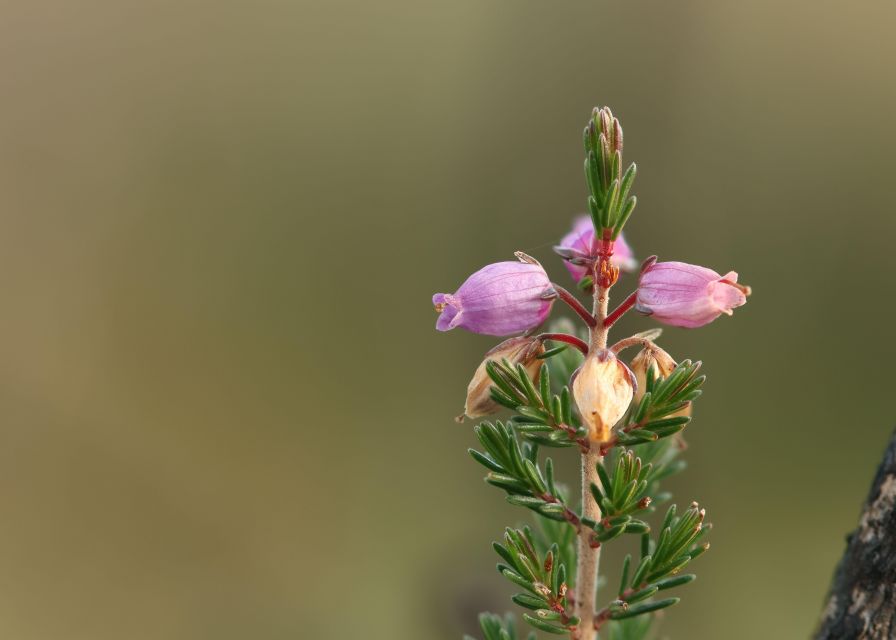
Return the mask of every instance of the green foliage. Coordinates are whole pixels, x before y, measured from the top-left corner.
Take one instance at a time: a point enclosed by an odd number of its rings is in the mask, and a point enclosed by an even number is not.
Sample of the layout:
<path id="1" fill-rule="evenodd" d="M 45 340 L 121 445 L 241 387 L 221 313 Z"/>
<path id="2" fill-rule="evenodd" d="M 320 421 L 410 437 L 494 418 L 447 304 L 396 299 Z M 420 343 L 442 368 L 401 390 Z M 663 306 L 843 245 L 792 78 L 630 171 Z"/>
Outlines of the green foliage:
<path id="1" fill-rule="evenodd" d="M 704 524 L 705 511 L 694 502 L 683 515 L 677 517 L 675 504 L 669 508 L 664 519 L 658 540 L 653 540 L 648 533 L 643 534 L 640 557 L 636 566 L 630 554 L 625 557 L 617 598 L 598 614 L 599 622 L 610 620 L 623 620 L 654 612 L 677 604 L 681 600 L 677 597 L 653 599 L 658 593 L 690 583 L 697 577 L 692 574 L 678 574 L 692 560 L 707 550 L 709 545 L 699 541 L 710 527 Z"/>
<path id="2" fill-rule="evenodd" d="M 633 163 L 622 174 L 622 155 L 623 139 L 622 130 L 618 120 L 612 114 L 609 108 L 595 109 L 589 122 L 584 131 L 583 139 L 585 150 L 585 174 L 590 193 L 588 200 L 589 211 L 598 236 L 602 236 L 604 230 L 609 230 L 613 239 L 617 237 L 634 209 L 637 201 L 635 196 L 630 196 L 630 191 L 636 175 L 636 167 Z"/>
<path id="3" fill-rule="evenodd" d="M 597 465 L 597 471 L 601 481 L 601 488 L 592 482 L 590 486 L 591 493 L 601 509 L 602 518 L 600 522 L 594 523 L 584 519 L 582 523 L 595 529 L 595 537 L 598 542 L 604 543 L 626 533 L 644 534 L 650 531 L 649 525 L 641 519 L 632 518 L 633 514 L 648 510 L 652 500 L 647 494 L 647 490 L 651 483 L 652 465 L 642 465 L 641 459 L 634 456 L 633 452 L 627 451 L 617 456 L 610 474 L 603 465 Z"/>
<path id="4" fill-rule="evenodd" d="M 640 444 L 629 449 L 641 459 L 643 465 L 651 465 L 651 471 L 647 478 L 648 485 L 644 493 L 651 498 L 651 503 L 646 512 L 652 513 L 658 505 L 668 502 L 671 497 L 670 493 L 660 490 L 662 481 L 685 470 L 687 466 L 687 462 L 679 457 L 684 445 L 681 436 Z M 604 468 L 613 468 L 618 456 L 625 455 L 628 450 L 620 448 L 614 448 L 604 460 Z"/>
<path id="5" fill-rule="evenodd" d="M 563 495 L 555 482 L 552 459 L 546 459 L 543 472 L 537 461 L 537 444 L 525 443 L 521 446 L 511 426 L 498 421 L 480 423 L 474 430 L 485 452 L 469 449 L 470 455 L 489 470 L 485 482 L 506 490 L 508 502 L 531 509 L 546 518 L 559 521 L 578 522 L 578 516 L 568 508 Z"/>
<path id="6" fill-rule="evenodd" d="M 521 530 L 507 528 L 503 544 L 493 543 L 493 547 L 503 561 L 497 565 L 498 571 L 511 582 L 526 591 L 513 596 L 512 600 L 518 605 L 533 612 L 524 614 L 523 618 L 536 629 L 555 634 L 567 634 L 579 621 L 568 611 L 567 590 L 568 590 L 566 565 L 560 561 L 559 545 L 554 544 L 543 554 L 538 551 L 530 529 L 527 527 Z"/>
<path id="7" fill-rule="evenodd" d="M 496 615 L 488 613 L 484 613 L 479 616 L 480 627 L 484 635 L 483 640 L 517 640 L 516 627 L 514 617 L 508 614 L 504 620 Z M 527 640 L 536 640 L 536 635 L 534 631 L 527 636 Z M 463 640 L 477 640 L 471 636 L 466 635 Z"/>
<path id="8" fill-rule="evenodd" d="M 502 544 L 494 544 L 503 561 L 498 568 L 506 578 L 526 591 L 513 596 L 514 603 L 530 611 L 523 618 L 536 629 L 555 634 L 567 634 L 574 618 L 566 603 L 566 589 L 574 587 L 578 531 L 593 529 L 592 543 L 606 544 L 624 533 L 641 535 L 642 553 L 637 565 L 627 555 L 618 596 L 597 615 L 609 640 L 645 640 L 650 629 L 651 613 L 678 603 L 678 597 L 657 598 L 658 593 L 693 581 L 694 575 L 676 575 L 683 567 L 708 547 L 698 542 L 709 527 L 702 525 L 703 513 L 695 505 L 678 517 L 674 505 L 667 511 L 657 541 L 650 538 L 651 527 L 643 517 L 655 512 L 655 505 L 668 500 L 670 496 L 660 490 L 661 481 L 685 469 L 685 462 L 679 458 L 681 439 L 665 437 L 678 432 L 679 428 L 628 448 L 614 447 L 597 468 L 601 486 L 592 484 L 589 490 L 601 509 L 600 522 L 583 519 L 570 506 L 555 478 L 553 461 L 548 457 L 542 466 L 538 461 L 539 443 L 532 441 L 524 422 L 483 422 L 474 429 L 484 451 L 470 450 L 471 456 L 488 470 L 485 481 L 504 490 L 510 503 L 526 507 L 541 516 L 537 529 L 508 529 Z M 631 431 L 647 430 L 697 397 L 704 377 L 696 375 L 699 365 L 683 361 L 665 381 L 648 378 L 646 400 L 630 410 L 626 425 L 643 425 Z M 542 368 L 537 389 L 522 369 L 495 363 L 495 370 L 505 385 L 509 384 L 522 408 L 543 400 L 550 387 L 550 367 L 564 368 L 563 351 Z M 513 630 L 501 626 L 500 620 L 492 615 L 487 637 L 512 638 Z M 566 357 L 567 367 L 576 361 Z"/>
<path id="9" fill-rule="evenodd" d="M 676 515 L 676 505 L 671 505 L 667 512 L 660 530 L 660 535 L 657 541 L 651 540 L 643 545 L 648 554 L 642 556 L 639 568 L 632 580 L 632 587 L 643 588 L 636 578 L 641 577 L 645 584 L 659 581 L 679 573 L 690 561 L 709 549 L 709 544 L 700 543 L 701 538 L 712 528 L 709 524 L 704 524 L 705 511 L 695 501 L 681 516 Z M 660 588 L 667 588 L 680 584 L 677 582 Z"/>
<path id="10" fill-rule="evenodd" d="M 655 378 L 651 369 L 648 374 L 645 392 L 640 402 L 629 411 L 625 426 L 620 429 L 616 436 L 615 444 L 630 446 L 653 441 L 673 435 L 683 430 L 690 421 L 690 416 L 675 415 L 685 409 L 702 394 L 700 387 L 705 380 L 705 375 L 697 375 L 702 363 L 685 360 L 678 364 L 668 377 L 660 379 Z"/>
<path id="11" fill-rule="evenodd" d="M 491 389 L 491 396 L 499 404 L 519 413 L 511 418 L 517 432 L 528 440 L 537 444 L 554 447 L 565 447 L 574 446 L 588 434 L 581 426 L 573 411 L 573 403 L 568 386 L 563 386 L 559 393 L 552 393 L 550 369 L 545 362 L 533 380 L 522 365 L 513 366 L 506 360 L 502 362 L 489 361 L 485 368 L 494 385 Z"/>
<path id="12" fill-rule="evenodd" d="M 576 585 L 575 575 L 577 552 L 577 529 L 569 524 L 546 518 L 537 518 L 535 528 L 531 530 L 531 536 L 535 543 L 536 549 L 543 555 L 556 546 L 556 556 L 561 564 L 567 568 L 567 583 L 571 589 Z"/>
<path id="13" fill-rule="evenodd" d="M 568 356 L 573 350 L 567 349 L 556 353 L 556 363 L 544 363 L 535 378 L 531 378 L 522 365 L 513 366 L 508 362 L 489 361 L 485 369 L 494 383 L 490 393 L 496 402 L 517 412 L 511 419 L 515 430 L 522 437 L 535 444 L 553 447 L 579 446 L 583 449 L 587 448 L 587 430 L 583 427 L 575 409 L 568 386 L 561 386 L 554 392 L 552 369 L 561 369 L 565 381 L 567 370 L 576 368 L 582 359 Z M 657 441 L 683 431 L 692 418 L 679 414 L 703 393 L 700 388 L 706 377 L 698 374 L 702 363 L 685 360 L 677 365 L 667 378 L 656 379 L 649 370 L 644 395 L 638 404 L 632 406 L 622 427 L 618 429 L 611 446 L 630 446 Z"/>

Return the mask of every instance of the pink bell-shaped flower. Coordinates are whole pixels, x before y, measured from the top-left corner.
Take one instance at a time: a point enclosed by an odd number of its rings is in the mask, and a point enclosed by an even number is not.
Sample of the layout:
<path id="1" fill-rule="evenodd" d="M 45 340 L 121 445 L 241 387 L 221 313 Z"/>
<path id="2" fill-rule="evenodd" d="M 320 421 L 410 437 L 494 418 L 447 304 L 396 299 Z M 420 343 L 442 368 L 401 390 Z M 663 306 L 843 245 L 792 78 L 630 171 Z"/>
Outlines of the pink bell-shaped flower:
<path id="1" fill-rule="evenodd" d="M 546 319 L 557 296 L 548 276 L 539 263 L 525 254 L 517 253 L 520 262 L 501 262 L 488 265 L 471 275 L 454 294 L 437 293 L 432 298 L 436 311 L 440 313 L 436 326 L 437 330 L 444 331 L 459 327 L 478 334 L 505 336 L 521 333 L 538 326 Z"/>
<path id="2" fill-rule="evenodd" d="M 655 262 L 647 264 L 641 274 L 635 308 L 663 323 L 678 327 L 695 328 L 709 323 L 723 313 L 732 315 L 733 309 L 746 303 L 751 288 L 737 283 L 738 274 L 732 270 L 723 276 L 708 268 L 680 262 Z"/>

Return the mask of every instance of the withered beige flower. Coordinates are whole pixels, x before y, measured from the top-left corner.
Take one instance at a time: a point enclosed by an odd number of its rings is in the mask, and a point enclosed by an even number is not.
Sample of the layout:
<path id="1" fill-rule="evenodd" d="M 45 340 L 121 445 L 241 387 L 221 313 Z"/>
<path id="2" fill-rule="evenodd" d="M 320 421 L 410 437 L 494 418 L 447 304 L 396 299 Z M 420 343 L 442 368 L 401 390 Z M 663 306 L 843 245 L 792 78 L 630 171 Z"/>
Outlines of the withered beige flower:
<path id="1" fill-rule="evenodd" d="M 464 414 L 458 417 L 458 421 L 462 421 L 464 416 L 476 418 L 496 413 L 501 407 L 491 398 L 490 389 L 493 383 L 486 370 L 487 363 L 491 360 L 499 362 L 506 360 L 513 366 L 521 363 L 531 378 L 535 379 L 542 363 L 538 356 L 544 353 L 545 349 L 541 340 L 531 337 L 523 337 L 509 338 L 486 353 L 468 386 Z"/>
<path id="2" fill-rule="evenodd" d="M 635 376 L 637 383 L 637 387 L 634 399 L 636 403 L 640 402 L 646 392 L 648 371 L 652 369 L 654 379 L 659 380 L 668 377 L 678 364 L 666 351 L 654 344 L 650 344 L 644 347 L 631 362 L 631 370 Z M 691 404 L 684 408 L 666 417 L 691 416 Z"/>
<path id="3" fill-rule="evenodd" d="M 572 386 L 573 396 L 580 413 L 589 431 L 589 440 L 595 443 L 603 443 L 609 441 L 612 427 L 621 419 L 629 407 L 633 398 L 635 381 L 632 372 L 610 351 L 605 349 L 592 351 L 575 375 Z"/>

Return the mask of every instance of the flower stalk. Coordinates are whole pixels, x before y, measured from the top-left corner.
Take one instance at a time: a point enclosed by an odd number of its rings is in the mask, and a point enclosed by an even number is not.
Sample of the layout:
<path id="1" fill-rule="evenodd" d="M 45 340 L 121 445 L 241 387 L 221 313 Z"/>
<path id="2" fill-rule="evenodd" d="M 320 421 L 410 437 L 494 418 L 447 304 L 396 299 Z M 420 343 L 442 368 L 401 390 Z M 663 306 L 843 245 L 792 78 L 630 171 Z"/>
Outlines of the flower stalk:
<path id="1" fill-rule="evenodd" d="M 617 354 L 624 350 L 634 346 L 638 346 L 639 345 L 645 347 L 655 346 L 654 341 L 648 338 L 637 336 L 631 336 L 614 343 L 610 348 L 610 350 Z"/>
<path id="2" fill-rule="evenodd" d="M 637 290 L 631 294 L 615 309 L 606 317 L 603 324 L 608 330 L 627 312 L 634 307 L 637 299 Z"/>
<path id="3" fill-rule="evenodd" d="M 543 341 L 551 340 L 568 344 L 579 350 L 583 355 L 587 355 L 589 348 L 588 343 L 577 337 L 569 334 L 561 333 L 542 333 L 537 336 L 537 338 Z"/>
<path id="4" fill-rule="evenodd" d="M 588 327 L 593 328 L 597 325 L 597 320 L 582 304 L 574 295 L 564 288 L 558 285 L 551 283 L 558 297 L 565 303 L 585 322 Z"/>

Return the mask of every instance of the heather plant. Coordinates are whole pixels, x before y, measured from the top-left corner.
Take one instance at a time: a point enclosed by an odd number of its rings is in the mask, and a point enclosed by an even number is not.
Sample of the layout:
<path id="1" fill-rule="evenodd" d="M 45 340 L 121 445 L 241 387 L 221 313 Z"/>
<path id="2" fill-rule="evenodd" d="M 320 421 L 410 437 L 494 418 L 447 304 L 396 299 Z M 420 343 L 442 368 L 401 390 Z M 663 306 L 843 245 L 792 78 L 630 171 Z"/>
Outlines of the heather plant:
<path id="1" fill-rule="evenodd" d="M 581 217 L 555 248 L 580 292 L 589 293 L 593 300 L 591 311 L 574 294 L 552 281 L 539 262 L 519 251 L 515 260 L 488 265 L 472 274 L 454 293 L 433 296 L 440 332 L 459 327 L 474 333 L 510 337 L 487 353 L 468 386 L 464 415 L 478 420 L 509 409 L 506 420 L 482 420 L 474 428 L 480 447 L 469 451 L 474 460 L 487 469 L 486 482 L 505 492 L 507 501 L 534 512 L 534 525 L 506 529 L 501 540 L 493 544 L 500 573 L 520 590 L 511 600 L 524 611 L 522 618 L 535 629 L 580 640 L 640 640 L 649 636 L 656 613 L 679 602 L 678 591 L 696 576 L 682 571 L 708 549 L 706 513 L 695 501 L 680 509 L 660 487 L 666 478 L 683 470 L 681 431 L 690 423 L 692 403 L 701 395 L 701 363 L 686 359 L 677 362 L 657 344 L 660 328 L 609 342 L 610 328 L 632 308 L 666 325 L 690 328 L 702 326 L 744 304 L 750 291 L 732 270 L 724 275 L 704 267 L 649 257 L 639 266 L 622 232 L 637 203 L 631 190 L 637 172 L 634 163 L 622 171 L 623 133 L 609 108 L 595 109 L 583 133 L 589 216 Z M 542 456 L 543 449 L 573 447 L 581 453 L 581 493 L 573 497 L 555 475 L 554 460 Z M 620 584 L 598 588 L 600 556 L 607 545 L 626 536 L 635 536 L 637 552 L 621 558 Z M 484 640 L 514 640 L 518 637 L 513 619 L 484 614 L 479 618 Z M 638 272 L 638 287 L 611 312 L 608 301 L 622 271 Z M 579 330 L 564 318 L 540 333 L 558 299 L 570 307 L 582 325 Z M 640 350 L 628 365 L 620 355 L 632 346 Z"/>

